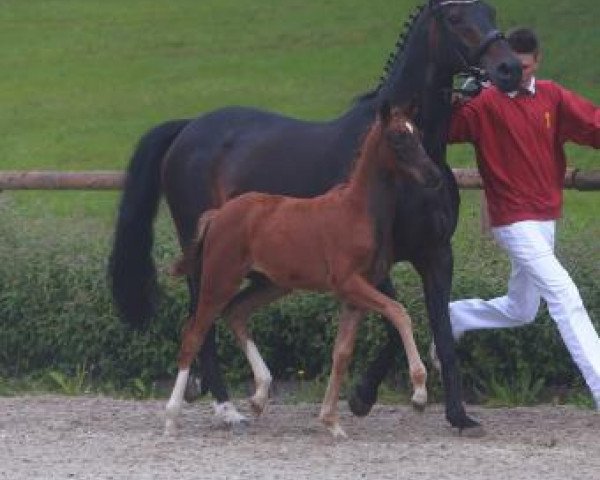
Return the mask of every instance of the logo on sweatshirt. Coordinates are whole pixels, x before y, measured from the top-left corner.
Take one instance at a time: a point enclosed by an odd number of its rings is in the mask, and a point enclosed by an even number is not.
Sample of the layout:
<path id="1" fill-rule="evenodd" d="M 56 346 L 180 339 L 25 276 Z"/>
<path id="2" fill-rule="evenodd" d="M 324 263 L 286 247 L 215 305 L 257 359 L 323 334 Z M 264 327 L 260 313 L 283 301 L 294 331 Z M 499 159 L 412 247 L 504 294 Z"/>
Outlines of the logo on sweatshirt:
<path id="1" fill-rule="evenodd" d="M 545 116 L 546 124 L 547 128 L 550 129 L 551 127 L 551 117 L 550 112 L 546 111 L 544 115 Z"/>

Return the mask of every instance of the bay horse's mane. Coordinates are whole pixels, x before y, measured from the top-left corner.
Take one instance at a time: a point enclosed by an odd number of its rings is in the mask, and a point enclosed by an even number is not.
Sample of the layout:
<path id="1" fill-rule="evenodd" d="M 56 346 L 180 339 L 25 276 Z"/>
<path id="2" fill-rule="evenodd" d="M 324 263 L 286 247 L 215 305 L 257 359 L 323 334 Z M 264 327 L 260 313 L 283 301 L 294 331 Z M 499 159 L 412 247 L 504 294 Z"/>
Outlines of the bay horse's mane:
<path id="1" fill-rule="evenodd" d="M 362 94 L 360 94 L 354 98 L 354 104 L 358 104 L 364 101 L 369 101 L 377 97 L 378 94 L 387 81 L 388 81 L 390 72 L 393 66 L 398 60 L 406 48 L 407 40 L 412 32 L 418 20 L 425 9 L 427 5 L 423 4 L 416 7 L 410 15 L 408 20 L 404 22 L 404 28 L 400 33 L 395 44 L 396 49 L 389 53 L 388 58 L 384 66 L 383 71 L 379 79 L 378 85 L 374 88 Z"/>

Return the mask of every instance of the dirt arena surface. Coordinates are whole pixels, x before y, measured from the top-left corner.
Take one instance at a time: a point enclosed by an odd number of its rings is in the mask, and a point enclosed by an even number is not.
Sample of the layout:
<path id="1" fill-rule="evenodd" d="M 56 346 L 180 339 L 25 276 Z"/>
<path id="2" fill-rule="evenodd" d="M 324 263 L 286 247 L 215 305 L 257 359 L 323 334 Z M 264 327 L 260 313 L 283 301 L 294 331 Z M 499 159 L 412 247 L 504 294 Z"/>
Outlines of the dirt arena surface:
<path id="1" fill-rule="evenodd" d="M 600 476 L 600 414 L 571 407 L 544 407 L 509 409 L 468 408 L 471 413 L 485 423 L 486 437 L 476 439 L 460 437 L 444 422 L 441 405 L 430 406 L 425 413 L 419 414 L 407 406 L 377 406 L 369 417 L 354 419 L 342 402 L 342 423 L 350 438 L 336 442 L 317 421 L 318 405 L 293 405 L 271 404 L 264 416 L 254 421 L 242 432 L 232 432 L 214 423 L 210 406 L 204 402 L 185 406 L 179 435 L 175 438 L 162 436 L 164 401 L 126 401 L 100 397 L 27 396 L 0 399 L 0 479 L 14 480 L 89 479 L 231 479 L 459 479 L 464 480 L 493 479 L 598 480 Z"/>

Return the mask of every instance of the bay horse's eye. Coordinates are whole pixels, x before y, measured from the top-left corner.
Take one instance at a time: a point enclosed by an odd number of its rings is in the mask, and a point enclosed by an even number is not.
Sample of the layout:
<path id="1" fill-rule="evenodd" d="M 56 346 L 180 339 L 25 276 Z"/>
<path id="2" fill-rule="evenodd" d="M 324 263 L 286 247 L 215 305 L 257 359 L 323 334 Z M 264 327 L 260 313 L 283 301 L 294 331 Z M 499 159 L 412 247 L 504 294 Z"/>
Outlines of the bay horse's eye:
<path id="1" fill-rule="evenodd" d="M 448 23 L 454 26 L 459 24 L 462 20 L 462 18 L 458 13 L 454 12 L 451 12 L 446 16 Z"/>

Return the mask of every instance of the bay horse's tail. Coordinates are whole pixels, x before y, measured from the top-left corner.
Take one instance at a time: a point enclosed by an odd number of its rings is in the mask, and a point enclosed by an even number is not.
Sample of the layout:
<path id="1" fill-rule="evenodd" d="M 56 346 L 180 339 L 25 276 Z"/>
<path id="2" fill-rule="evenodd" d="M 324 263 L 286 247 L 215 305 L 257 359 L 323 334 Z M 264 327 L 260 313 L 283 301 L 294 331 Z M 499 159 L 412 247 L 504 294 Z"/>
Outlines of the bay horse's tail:
<path id="1" fill-rule="evenodd" d="M 122 320 L 135 329 L 142 329 L 155 312 L 157 288 L 156 270 L 152 257 L 153 234 L 152 227 L 158 208 L 161 190 L 160 183 L 162 159 L 175 139 L 190 120 L 181 119 L 165 122 L 149 130 L 140 140 L 133 154 L 128 168 L 126 181 L 119 208 L 112 251 L 109 262 L 109 276 L 111 284 L 113 299 L 121 315 Z"/>
<path id="2" fill-rule="evenodd" d="M 204 212 L 199 219 L 195 238 L 184 250 L 183 254 L 174 264 L 171 268 L 171 274 L 178 276 L 191 276 L 195 274 L 200 274 L 199 269 L 201 258 L 203 242 L 211 222 L 219 209 L 211 209 Z"/>

